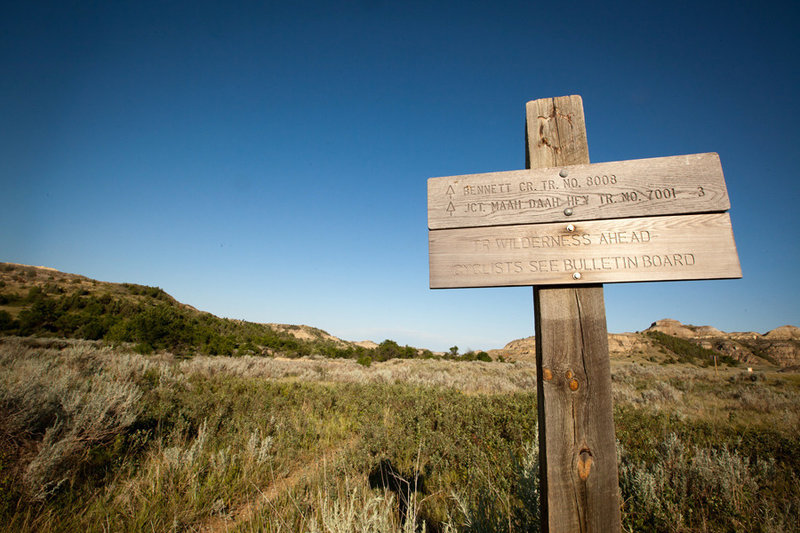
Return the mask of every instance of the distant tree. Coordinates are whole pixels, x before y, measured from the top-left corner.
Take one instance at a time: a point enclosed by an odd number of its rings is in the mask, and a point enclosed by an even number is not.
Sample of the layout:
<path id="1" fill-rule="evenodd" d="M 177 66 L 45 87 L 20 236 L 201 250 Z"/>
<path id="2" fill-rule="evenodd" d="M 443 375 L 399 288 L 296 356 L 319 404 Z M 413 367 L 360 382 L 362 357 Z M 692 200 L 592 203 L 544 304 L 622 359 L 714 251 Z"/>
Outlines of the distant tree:
<path id="1" fill-rule="evenodd" d="M 487 362 L 491 362 L 492 360 L 488 353 L 484 351 L 481 351 L 476 354 L 476 359 L 480 361 Z"/>
<path id="2" fill-rule="evenodd" d="M 27 302 L 33 303 L 44 299 L 44 292 L 40 287 L 34 286 L 29 289 L 28 294 L 26 298 Z"/>
<path id="3" fill-rule="evenodd" d="M 452 357 L 456 357 L 458 354 L 458 347 L 456 346 L 452 346 L 451 348 L 450 346 L 449 352 Z"/>
<path id="4" fill-rule="evenodd" d="M 7 311 L 0 310 L 0 331 L 4 331 L 14 329 L 16 326 L 12 317 Z"/>

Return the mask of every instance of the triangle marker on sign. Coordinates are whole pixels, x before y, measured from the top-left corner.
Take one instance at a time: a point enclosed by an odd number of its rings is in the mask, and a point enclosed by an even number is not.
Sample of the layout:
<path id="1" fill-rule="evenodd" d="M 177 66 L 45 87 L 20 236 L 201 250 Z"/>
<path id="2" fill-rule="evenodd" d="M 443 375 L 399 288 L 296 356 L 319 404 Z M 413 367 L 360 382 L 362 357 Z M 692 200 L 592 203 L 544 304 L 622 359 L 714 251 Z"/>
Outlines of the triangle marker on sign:
<path id="1" fill-rule="evenodd" d="M 449 214 L 451 217 L 455 209 L 455 208 L 452 202 L 449 202 L 449 204 L 446 210 Z"/>
<path id="2" fill-rule="evenodd" d="M 455 193 L 453 188 L 452 185 L 450 185 L 447 190 L 446 194 L 449 196 L 451 196 Z"/>

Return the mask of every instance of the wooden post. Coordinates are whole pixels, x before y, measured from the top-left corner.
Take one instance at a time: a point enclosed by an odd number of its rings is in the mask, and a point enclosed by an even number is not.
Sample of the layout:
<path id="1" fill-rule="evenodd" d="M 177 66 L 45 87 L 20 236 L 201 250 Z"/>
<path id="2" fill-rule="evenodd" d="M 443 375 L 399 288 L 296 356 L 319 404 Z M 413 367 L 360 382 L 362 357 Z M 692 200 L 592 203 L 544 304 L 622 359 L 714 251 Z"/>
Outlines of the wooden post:
<path id="1" fill-rule="evenodd" d="M 717 153 L 590 164 L 581 97 L 569 96 L 528 102 L 526 112 L 526 170 L 434 178 L 428 179 L 428 208 L 430 288 L 450 288 L 534 285 L 534 298 L 543 532 L 620 532 L 621 524 L 606 320 L 602 283 L 659 280 L 740 278 L 742 274 L 727 211 L 730 206 Z"/>
<path id="2" fill-rule="evenodd" d="M 534 306 L 537 361 L 537 385 L 540 456 L 540 481 L 542 532 L 620 532 L 621 523 L 607 332 L 602 284 L 577 287 L 534 287 Z M 534 100 L 527 103 L 526 156 L 528 168 L 551 167 L 589 163 L 589 159 L 582 102 L 580 95 Z"/>

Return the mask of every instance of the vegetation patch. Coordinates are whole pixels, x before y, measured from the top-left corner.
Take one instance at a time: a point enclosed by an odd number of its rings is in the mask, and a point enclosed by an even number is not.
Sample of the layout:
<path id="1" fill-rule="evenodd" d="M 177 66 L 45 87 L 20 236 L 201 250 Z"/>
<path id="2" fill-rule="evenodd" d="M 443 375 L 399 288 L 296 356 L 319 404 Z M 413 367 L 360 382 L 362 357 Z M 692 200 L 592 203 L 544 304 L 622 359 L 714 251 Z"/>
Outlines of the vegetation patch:
<path id="1" fill-rule="evenodd" d="M 368 348 L 332 339 L 324 332 L 312 329 L 307 339 L 292 335 L 292 328 L 277 329 L 269 325 L 220 318 L 179 303 L 160 288 L 127 283 L 122 284 L 102 283 L 72 275 L 72 283 L 62 279 L 58 284 L 43 276 L 50 271 L 18 265 L 3 264 L 0 274 L 4 279 L 0 292 L 0 335 L 56 337 L 106 341 L 110 343 L 132 343 L 138 353 L 148 354 L 161 350 L 183 355 L 281 355 L 291 357 L 318 355 L 327 357 L 382 361 L 397 358 L 429 358 L 434 356 L 429 350 L 421 350 L 386 340 L 375 348 Z"/>
<path id="2" fill-rule="evenodd" d="M 474 373 L 462 380 L 456 373 L 483 372 L 487 382 L 498 378 L 491 373 L 504 372 L 509 383 L 527 367 L 515 364 L 394 359 L 365 366 L 346 360 L 292 360 L 287 365 L 313 364 L 326 371 L 267 378 L 259 363 L 273 360 L 250 357 L 181 358 L 143 355 L 84 341 L 6 338 L 0 344 L 0 531 L 359 531 L 529 531 L 538 529 L 538 455 L 535 390 L 532 385 L 501 394 L 464 392 L 453 385 L 481 381 Z M 625 531 L 797 531 L 800 515 L 800 463 L 795 453 L 800 417 L 800 383 L 773 377 L 758 380 L 715 378 L 712 369 L 632 365 L 616 368 L 613 387 Z M 421 374 L 439 375 L 447 369 L 449 387 L 411 382 Z M 413 372 L 400 371 L 413 363 Z"/>
<path id="3" fill-rule="evenodd" d="M 715 359 L 721 363 L 730 366 L 738 366 L 739 362 L 728 355 L 702 347 L 693 342 L 673 336 L 657 331 L 648 331 L 645 333 L 659 345 L 673 354 L 677 357 L 677 362 L 684 363 L 698 364 L 702 366 L 707 366 L 714 363 Z"/>

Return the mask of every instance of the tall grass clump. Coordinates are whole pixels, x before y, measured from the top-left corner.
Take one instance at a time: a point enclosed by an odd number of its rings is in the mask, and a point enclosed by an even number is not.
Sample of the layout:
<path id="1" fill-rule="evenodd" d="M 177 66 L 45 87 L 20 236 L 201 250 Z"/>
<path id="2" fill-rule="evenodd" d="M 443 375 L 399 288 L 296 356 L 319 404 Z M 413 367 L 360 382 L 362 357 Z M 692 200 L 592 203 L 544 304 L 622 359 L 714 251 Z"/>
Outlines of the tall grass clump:
<path id="1" fill-rule="evenodd" d="M 20 477 L 26 494 L 30 499 L 41 500 L 52 494 L 90 465 L 89 458 L 97 459 L 97 448 L 110 444 L 136 420 L 140 407 L 141 390 L 132 381 L 119 379 L 100 368 L 93 369 L 87 362 L 92 358 L 91 348 L 78 344 L 57 352 L 49 348 L 30 348 L 19 342 L 10 341 L 0 352 L 0 428 L 15 444 L 26 447 L 28 459 Z"/>
<path id="2" fill-rule="evenodd" d="M 625 525 L 632 531 L 783 531 L 796 530 L 798 524 L 791 522 L 800 510 L 799 482 L 796 475 L 792 475 L 792 491 L 784 495 L 783 501 L 768 501 L 759 496 L 759 492 L 773 484 L 776 475 L 775 460 L 746 457 L 724 445 L 717 448 L 704 448 L 685 444 L 676 434 L 670 434 L 658 447 L 659 461 L 649 462 L 632 460 L 620 449 L 619 477 L 624 504 Z"/>

